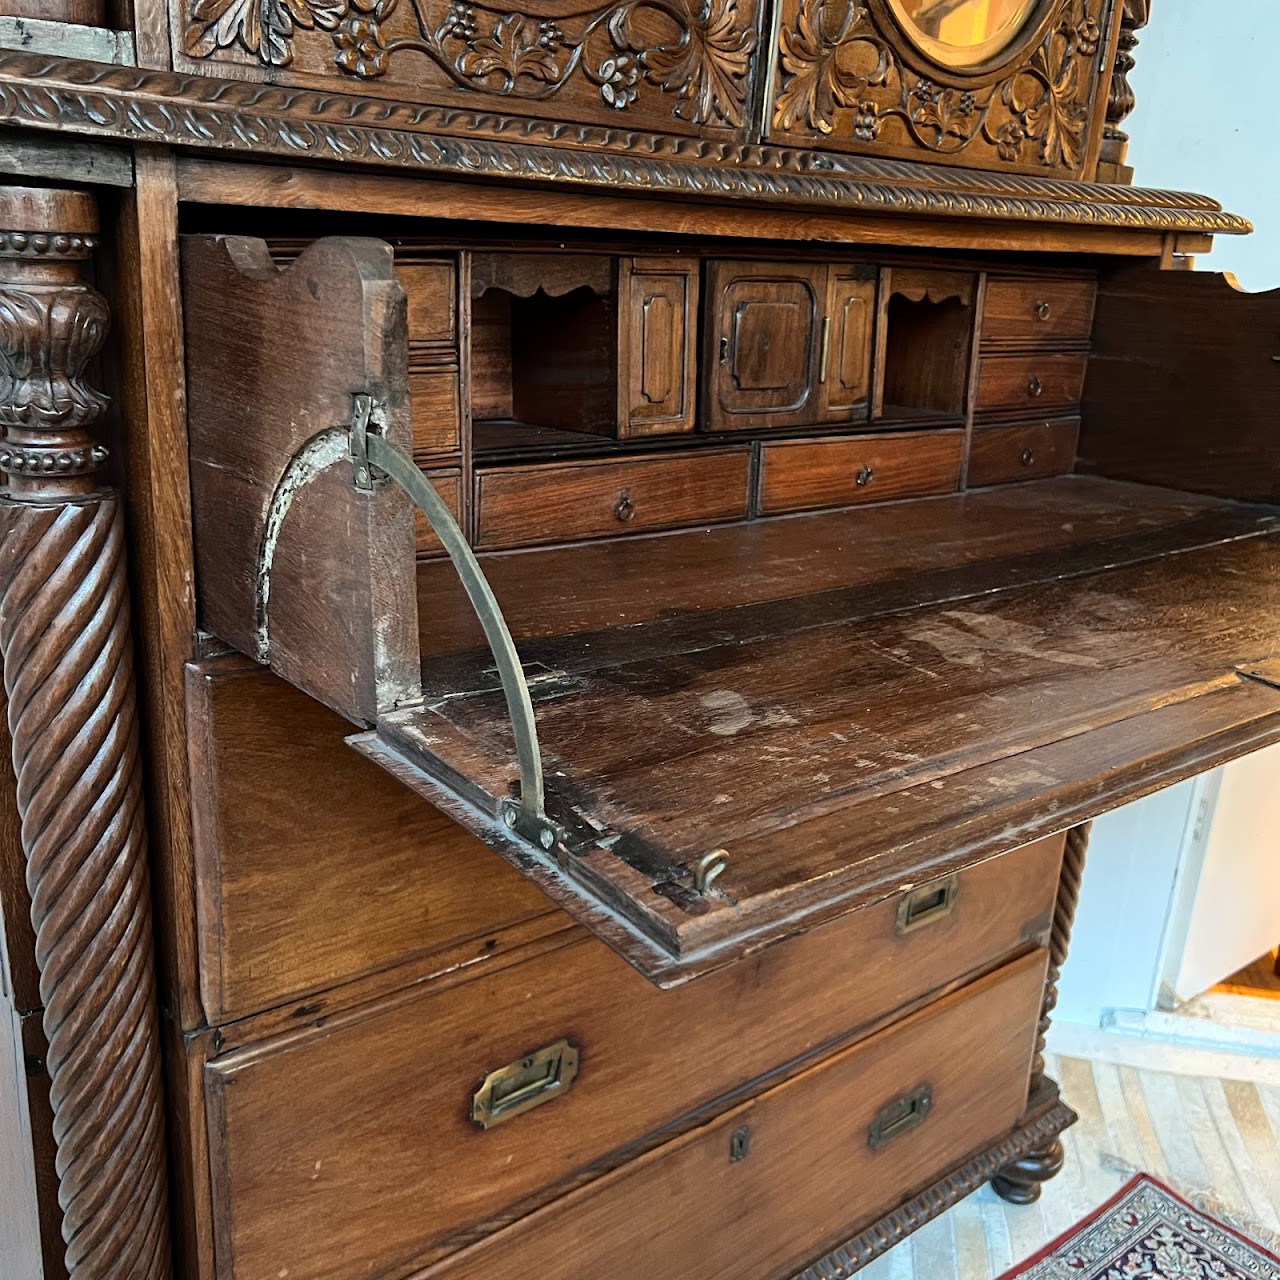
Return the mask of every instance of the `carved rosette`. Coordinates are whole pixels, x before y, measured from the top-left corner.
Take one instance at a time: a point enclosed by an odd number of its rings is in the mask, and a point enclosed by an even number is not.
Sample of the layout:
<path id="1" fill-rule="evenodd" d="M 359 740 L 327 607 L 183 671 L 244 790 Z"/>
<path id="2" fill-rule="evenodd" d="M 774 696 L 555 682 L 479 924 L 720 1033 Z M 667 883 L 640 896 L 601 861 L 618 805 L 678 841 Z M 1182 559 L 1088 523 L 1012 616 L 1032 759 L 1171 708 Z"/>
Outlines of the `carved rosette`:
<path id="1" fill-rule="evenodd" d="M 91 200 L 75 192 L 0 188 L 0 343 L 0 467 L 9 479 L 0 503 L 0 637 L 46 1036 L 67 1267 L 72 1280 L 161 1280 L 171 1275 L 159 1045 L 122 517 L 117 497 L 98 488 L 95 475 L 106 454 L 86 433 L 108 401 L 83 379 L 107 332 L 106 300 L 79 279 L 79 262 L 91 252 L 96 221 Z"/>

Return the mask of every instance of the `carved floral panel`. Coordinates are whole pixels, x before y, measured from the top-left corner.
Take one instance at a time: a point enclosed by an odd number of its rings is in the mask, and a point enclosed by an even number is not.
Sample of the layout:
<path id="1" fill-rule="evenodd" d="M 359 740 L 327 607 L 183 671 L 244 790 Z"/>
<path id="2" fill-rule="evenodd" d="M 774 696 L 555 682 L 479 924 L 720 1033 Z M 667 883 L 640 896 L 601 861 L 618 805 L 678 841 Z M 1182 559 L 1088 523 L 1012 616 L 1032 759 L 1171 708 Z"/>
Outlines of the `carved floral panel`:
<path id="1" fill-rule="evenodd" d="M 620 0 L 586 5 L 569 0 L 510 0 L 501 4 L 463 3 L 453 0 L 174 0 L 182 6 L 176 49 L 180 69 L 332 88 L 499 113 L 660 132 L 742 131 L 747 123 L 757 45 L 758 0 Z"/>
<path id="2" fill-rule="evenodd" d="M 1046 0 L 1006 56 L 969 73 L 930 65 L 898 24 L 886 0 L 783 0 L 772 92 L 770 131 L 773 140 L 901 158 L 938 160 L 964 166 L 1082 178 L 1094 158 L 1110 77 L 1100 75 L 1108 51 L 1107 0 Z"/>

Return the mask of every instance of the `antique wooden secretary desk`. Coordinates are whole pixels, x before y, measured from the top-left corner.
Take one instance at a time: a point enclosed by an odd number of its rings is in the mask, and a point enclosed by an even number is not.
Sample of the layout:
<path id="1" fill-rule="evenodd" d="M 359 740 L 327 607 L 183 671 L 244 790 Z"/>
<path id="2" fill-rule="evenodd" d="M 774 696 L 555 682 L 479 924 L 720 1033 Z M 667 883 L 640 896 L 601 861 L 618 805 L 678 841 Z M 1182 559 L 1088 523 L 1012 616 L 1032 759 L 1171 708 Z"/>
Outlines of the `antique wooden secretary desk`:
<path id="1" fill-rule="evenodd" d="M 221 0 L 9 0 L 0 23 L 0 471 L 0 633 L 13 753 L 0 853 L 8 983 L 22 1017 L 47 1274 L 87 1280 L 771 1280 L 844 1277 L 987 1180 L 1009 1200 L 1032 1200 L 1062 1162 L 1058 1135 L 1073 1119 L 1041 1056 L 1093 816 L 1280 737 L 1280 296 L 1247 296 L 1187 259 L 1249 225 L 1206 198 L 1131 186 L 1123 129 L 1141 0 Z"/>

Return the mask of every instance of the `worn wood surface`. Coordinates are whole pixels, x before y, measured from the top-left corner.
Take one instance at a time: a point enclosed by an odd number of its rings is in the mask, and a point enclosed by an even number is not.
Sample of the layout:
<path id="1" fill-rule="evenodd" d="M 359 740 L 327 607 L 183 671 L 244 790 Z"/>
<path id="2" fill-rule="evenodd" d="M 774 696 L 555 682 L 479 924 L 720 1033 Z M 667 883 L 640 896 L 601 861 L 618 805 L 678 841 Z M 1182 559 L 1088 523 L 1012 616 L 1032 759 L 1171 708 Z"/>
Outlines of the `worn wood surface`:
<path id="1" fill-rule="evenodd" d="M 1044 352 L 1031 355 L 984 355 L 980 361 L 979 380 L 975 408 L 977 413 L 1013 411 L 1026 414 L 1074 408 L 1080 404 L 1087 362 L 1085 355 L 1059 352 Z"/>
<path id="2" fill-rule="evenodd" d="M 961 1157 L 1008 1134 L 1023 1111 L 1030 1052 L 1026 1021 L 1039 998 L 1045 955 L 1036 953 L 739 1108 L 425 1273 L 432 1280 L 514 1280 L 533 1268 L 556 1275 L 557 1269 L 629 1280 L 658 1275 L 674 1280 L 753 1280 L 790 1275 L 805 1263 L 937 1176 L 941 1150 Z M 932 1104 L 924 1122 L 876 1150 L 868 1144 L 868 1130 L 884 1106 L 923 1084 L 931 1089 Z M 747 1155 L 731 1162 L 730 1140 L 746 1128 Z"/>
<path id="3" fill-rule="evenodd" d="M 457 1247 L 677 1132 L 739 1096 L 820 1055 L 931 991 L 947 988 L 1044 936 L 1062 845 L 1056 837 L 964 875 L 952 913 L 902 936 L 896 929 L 896 900 L 789 942 L 761 960 L 677 992 L 659 993 L 595 941 L 582 940 L 521 966 L 435 994 L 395 1000 L 281 1042 L 248 1049 L 209 1064 L 217 1178 L 233 1209 L 225 1221 L 222 1258 L 234 1261 L 236 1277 L 268 1277 L 286 1265 L 292 1274 L 336 1279 L 355 1274 L 352 1260 L 394 1269 Z M 565 1036 L 581 1050 L 581 1074 L 567 1094 L 483 1133 L 468 1120 L 469 1097 L 485 1073 Z M 1017 1037 L 1022 1045 L 1007 1125 L 1024 1106 L 1032 1037 L 1030 1004 Z M 354 1088 L 371 1103 L 396 1097 L 396 1106 L 367 1105 L 354 1112 L 340 1102 Z M 285 1240 L 275 1226 L 286 1212 L 300 1230 Z M 957 1155 L 1002 1130 L 997 1124 L 956 1150 Z M 701 1221 L 692 1203 L 672 1214 L 675 1220 Z M 1042 977 L 1043 955 L 1026 963 Z"/>
<path id="4" fill-rule="evenodd" d="M 836 911 L 845 891 L 859 898 L 936 866 L 934 859 L 979 858 L 1054 818 L 1086 817 L 1169 770 L 1194 770 L 1211 758 L 1227 725 L 1242 749 L 1280 728 L 1272 689 L 1246 685 L 1235 669 L 1274 653 L 1280 578 L 1272 512 L 1229 508 L 1119 537 L 1114 524 L 1092 540 L 1074 525 L 1066 545 L 1043 505 L 1035 514 L 1049 547 L 1021 558 L 980 539 L 981 515 L 971 532 L 979 549 L 966 568 L 919 573 L 867 586 L 803 595 L 792 564 L 782 570 L 793 586 L 773 602 L 710 611 L 695 600 L 679 613 L 679 576 L 663 574 L 658 557 L 680 538 L 655 539 L 646 551 L 649 580 L 675 586 L 674 599 L 654 587 L 654 622 L 586 635 L 573 632 L 574 607 L 550 594 L 554 578 L 520 563 L 522 591 L 559 634 L 521 643 L 524 663 L 553 676 L 536 708 L 553 794 L 567 815 L 567 871 L 676 961 L 739 952 L 798 915 Z M 459 697 L 474 657 L 425 667 L 426 706 L 384 717 L 383 734 L 430 770 L 439 759 L 491 798 L 507 795 L 513 755 L 502 699 L 483 678 Z M 721 847 L 731 857 L 712 894 L 690 896 L 690 863 Z M 575 811 L 622 839 L 606 848 L 576 827 Z M 1076 483 L 1061 480 L 1023 489 L 1024 507 Z M 1113 494 L 1112 517 L 1135 504 L 1138 494 L 1126 487 Z M 664 964 L 638 939 L 637 959 L 654 975 Z M 977 496 L 939 500 L 960 513 L 985 506 Z M 1170 517 L 1157 498 L 1152 514 L 1156 527 Z"/>
<path id="5" fill-rule="evenodd" d="M 1052 278 L 992 277 L 988 281 L 983 311 L 983 347 L 1005 347 L 1022 348 L 1087 342 L 1091 329 L 1097 287 L 1090 281 Z"/>
<path id="6" fill-rule="evenodd" d="M 406 302 L 393 270 L 390 247 L 374 240 L 331 239 L 318 242 L 282 271 L 274 266 L 262 240 L 191 236 L 182 243 L 194 532 L 200 623 L 347 716 L 368 718 L 414 692 L 413 507 L 396 485 L 356 490 L 347 440 L 356 392 L 370 395 L 388 440 L 406 454 L 411 448 L 407 379 Z M 253 395 L 227 395 L 228 386 L 253 387 Z"/>
<path id="7" fill-rule="evenodd" d="M 1280 403 L 1280 291 L 1250 294 L 1239 291 L 1231 277 L 1197 272 L 1130 272 L 1105 280 L 1101 286 L 1080 443 L 1080 469 L 1246 500 L 1280 500 L 1280 445 L 1274 427 Z"/>

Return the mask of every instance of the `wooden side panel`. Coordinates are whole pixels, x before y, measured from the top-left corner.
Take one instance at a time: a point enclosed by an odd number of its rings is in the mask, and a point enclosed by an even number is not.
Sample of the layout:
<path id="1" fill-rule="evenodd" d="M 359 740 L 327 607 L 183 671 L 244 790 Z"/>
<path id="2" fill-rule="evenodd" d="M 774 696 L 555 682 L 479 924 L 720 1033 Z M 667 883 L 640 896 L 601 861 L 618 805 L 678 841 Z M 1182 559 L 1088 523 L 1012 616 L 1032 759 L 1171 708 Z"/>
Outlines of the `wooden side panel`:
<path id="1" fill-rule="evenodd" d="M 1103 278 L 1085 392 L 1078 470 L 1244 500 L 1280 502 L 1280 317 L 1280 290 L 1250 295 L 1240 290 L 1230 276 L 1197 272 L 1129 270 Z"/>
<path id="2" fill-rule="evenodd" d="M 531 1275 L 573 1275 L 628 1280 L 767 1280 L 787 1276 L 895 1206 L 907 1193 L 935 1179 L 975 1150 L 1011 1131 L 1025 1104 L 1034 1024 L 1043 982 L 1046 955 L 1039 951 L 978 985 L 728 1113 L 713 1123 L 429 1271 L 430 1280 L 518 1280 Z M 900 1132 L 880 1143 L 872 1135 L 928 1096 L 923 1120 L 901 1122 Z"/>
<path id="3" fill-rule="evenodd" d="M 704 425 L 708 430 L 755 429 L 816 421 L 821 312 L 825 303 L 826 267 L 806 264 L 711 262 L 708 271 L 705 371 L 707 403 Z"/>
<path id="4" fill-rule="evenodd" d="M 346 722 L 284 682 L 238 658 L 222 658 L 187 667 L 202 998 L 213 1026 L 261 1010 L 549 910 L 542 894 L 459 827 L 345 746 Z"/>
<path id="5" fill-rule="evenodd" d="M 352 719 L 364 719 L 414 694 L 418 676 L 412 509 L 407 497 L 392 484 L 361 492 L 354 487 L 346 439 L 356 392 L 372 395 L 388 439 L 406 453 L 413 447 L 408 409 L 406 303 L 386 245 L 373 240 L 333 239 L 318 241 L 284 270 L 277 270 L 260 240 L 199 236 L 185 239 L 183 249 L 191 468 L 199 621 L 208 629 Z"/>
<path id="6" fill-rule="evenodd" d="M 663 1129 L 791 1063 L 810 1058 L 900 1008 L 981 970 L 1047 936 L 1064 840 L 1059 835 L 973 869 L 961 877 L 952 910 L 900 930 L 901 894 L 689 987 L 661 993 L 591 938 L 449 990 L 396 999 L 279 1045 L 245 1049 L 210 1065 L 207 1075 L 221 1197 L 231 1210 L 219 1255 L 236 1280 L 274 1280 L 282 1266 L 300 1280 L 342 1280 L 404 1267 L 466 1242 L 568 1183 L 599 1172 L 639 1145 L 654 1145 Z M 565 1038 L 580 1050 L 580 1075 L 567 1093 L 482 1133 L 467 1118 L 470 1096 L 487 1073 Z M 1044 960 L 1040 960 L 1021 1016 L 1019 1088 L 1009 1090 L 1007 1126 L 1023 1108 Z M 1000 1131 L 994 1123 L 974 1143 Z M 609 1269 L 580 1274 L 614 1277 Z"/>
<path id="7" fill-rule="evenodd" d="M 696 347 L 698 268 L 696 260 L 635 258 L 622 260 L 619 267 L 618 434 L 620 438 L 693 431 L 696 421 Z"/>

